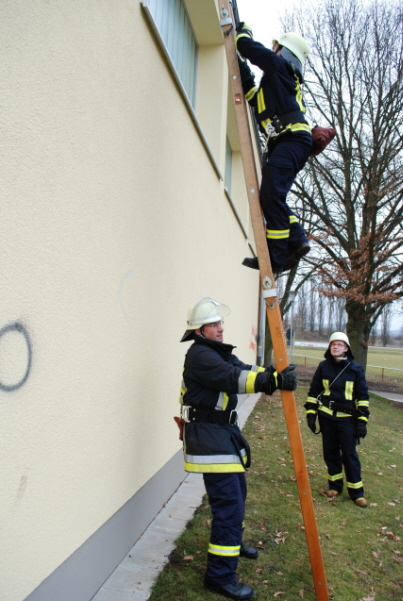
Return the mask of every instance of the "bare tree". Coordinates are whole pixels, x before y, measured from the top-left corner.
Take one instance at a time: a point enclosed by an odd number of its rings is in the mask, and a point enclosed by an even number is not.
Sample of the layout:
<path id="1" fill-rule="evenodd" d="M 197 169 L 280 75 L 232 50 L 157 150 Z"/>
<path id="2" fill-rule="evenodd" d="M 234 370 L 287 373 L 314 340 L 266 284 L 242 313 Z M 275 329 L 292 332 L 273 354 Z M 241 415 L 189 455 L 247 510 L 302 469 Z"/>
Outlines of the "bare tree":
<path id="1" fill-rule="evenodd" d="M 346 324 L 345 302 L 345 298 L 336 298 L 335 305 L 335 328 L 339 331 L 344 331 Z"/>
<path id="2" fill-rule="evenodd" d="M 314 247 L 306 261 L 321 279 L 323 295 L 344 299 L 347 316 L 346 328 L 357 361 L 366 368 L 369 333 L 385 305 L 403 296 L 403 135 L 401 127 L 403 120 L 403 3 L 368 2 L 361 0 L 324 0 L 313 12 L 307 5 L 295 15 L 284 20 L 285 29 L 299 29 L 310 44 L 311 50 L 305 76 L 305 84 L 310 94 L 310 118 L 325 126 L 336 127 L 337 136 L 327 150 L 310 161 L 293 188 L 306 227 L 314 241 Z"/>
<path id="3" fill-rule="evenodd" d="M 309 326 L 309 330 L 313 332 L 315 331 L 315 327 L 317 314 L 317 292 L 314 286 L 313 282 L 310 282 L 309 299 L 309 313 L 308 318 Z"/>
<path id="4" fill-rule="evenodd" d="M 381 316 L 381 335 L 382 347 L 386 347 L 389 340 L 390 334 L 390 328 L 392 313 L 391 307 L 389 305 L 384 307 Z"/>
<path id="5" fill-rule="evenodd" d="M 334 300 L 335 299 L 330 296 L 328 298 L 328 334 L 331 334 L 334 329 L 333 323 L 334 305 Z"/>
<path id="6" fill-rule="evenodd" d="M 321 337 L 324 333 L 324 325 L 325 305 L 324 298 L 322 294 L 319 294 L 318 297 L 317 312 L 318 328 L 318 332 Z"/>
<path id="7" fill-rule="evenodd" d="M 307 326 L 308 318 L 309 311 L 308 310 L 309 295 L 307 292 L 307 284 L 308 283 L 304 282 L 298 291 L 298 297 L 297 295 L 298 300 L 297 319 L 302 332 L 306 330 Z"/>

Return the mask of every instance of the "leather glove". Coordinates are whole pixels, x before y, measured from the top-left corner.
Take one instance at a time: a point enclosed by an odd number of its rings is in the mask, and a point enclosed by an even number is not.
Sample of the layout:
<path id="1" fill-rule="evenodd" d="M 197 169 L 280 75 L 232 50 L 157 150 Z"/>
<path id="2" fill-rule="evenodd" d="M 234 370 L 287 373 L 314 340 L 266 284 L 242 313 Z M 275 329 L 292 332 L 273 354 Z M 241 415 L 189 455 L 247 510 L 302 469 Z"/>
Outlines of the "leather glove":
<path id="1" fill-rule="evenodd" d="M 242 21 L 238 23 L 236 27 L 236 32 L 239 34 L 245 34 L 249 36 L 249 37 L 253 39 L 253 33 L 251 27 L 244 22 Z"/>
<path id="2" fill-rule="evenodd" d="M 256 377 L 255 384 L 255 392 L 263 392 L 269 396 L 274 393 L 277 388 L 277 382 L 275 374 L 277 373 L 273 367 L 269 365 L 264 372 L 259 372 Z"/>
<path id="3" fill-rule="evenodd" d="M 309 414 L 305 417 L 307 417 L 307 424 L 311 431 L 315 434 L 316 432 L 316 414 Z"/>
<path id="4" fill-rule="evenodd" d="M 295 369 L 295 365 L 290 365 L 280 373 L 277 372 L 273 366 L 267 367 L 265 371 L 258 373 L 255 382 L 255 392 L 263 392 L 270 396 L 278 389 L 287 390 L 296 390 L 297 380 L 294 371 Z"/>
<path id="5" fill-rule="evenodd" d="M 297 378 L 295 372 L 295 365 L 290 365 L 277 375 L 278 388 L 282 390 L 287 390 L 294 391 L 297 386 Z"/>
<path id="6" fill-rule="evenodd" d="M 357 438 L 365 438 L 365 437 L 367 433 L 367 425 L 365 421 L 361 419 L 358 419 L 356 423 L 356 426 Z"/>

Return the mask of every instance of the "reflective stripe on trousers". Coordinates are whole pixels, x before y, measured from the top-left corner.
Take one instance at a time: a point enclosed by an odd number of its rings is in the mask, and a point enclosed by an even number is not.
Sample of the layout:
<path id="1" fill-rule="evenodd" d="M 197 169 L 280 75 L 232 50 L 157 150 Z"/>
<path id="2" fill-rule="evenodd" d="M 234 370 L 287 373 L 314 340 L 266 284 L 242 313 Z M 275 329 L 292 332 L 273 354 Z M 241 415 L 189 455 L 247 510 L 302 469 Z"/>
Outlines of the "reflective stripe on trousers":
<path id="1" fill-rule="evenodd" d="M 242 541 L 242 534 L 244 514 L 244 506 L 247 493 L 245 473 L 234 473 L 232 474 L 203 474 L 205 484 L 213 517 L 212 522 L 209 548 L 208 553 L 206 576 L 210 581 L 225 584 L 232 582 L 236 574 L 240 546 Z"/>
<path id="2" fill-rule="evenodd" d="M 331 419 L 326 417 L 319 412 L 319 420 L 322 436 L 324 457 L 328 470 L 329 487 L 340 492 L 343 490 L 343 477 L 342 470 L 344 466 L 347 483 L 347 488 L 349 495 L 353 500 L 364 496 L 363 484 L 361 478 L 361 468 L 355 442 L 355 427 L 353 418 L 349 417 L 338 419 Z"/>

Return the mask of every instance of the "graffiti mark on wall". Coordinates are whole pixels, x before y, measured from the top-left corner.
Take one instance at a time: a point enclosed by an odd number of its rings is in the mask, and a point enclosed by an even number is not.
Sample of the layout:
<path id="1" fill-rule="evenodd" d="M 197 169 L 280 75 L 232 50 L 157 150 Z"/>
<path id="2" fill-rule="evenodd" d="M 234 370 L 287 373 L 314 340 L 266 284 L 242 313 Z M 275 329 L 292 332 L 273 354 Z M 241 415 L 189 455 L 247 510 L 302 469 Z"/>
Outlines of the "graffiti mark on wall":
<path id="1" fill-rule="evenodd" d="M 19 487 L 17 492 L 16 501 L 17 502 L 21 501 L 21 500 L 23 497 L 24 496 L 27 485 L 27 476 L 23 475 L 24 476 L 21 476 Z"/>
<path id="2" fill-rule="evenodd" d="M 257 330 L 255 326 L 253 324 L 251 330 L 251 335 L 249 341 L 249 349 L 251 349 L 254 351 L 256 351 L 257 345 L 256 346 L 257 334 Z"/>
<path id="3" fill-rule="evenodd" d="M 32 357 L 32 346 L 29 335 L 25 327 L 20 323 L 16 322 L 7 325 L 0 329 L 0 390 L 5 391 L 13 391 L 18 389 L 24 385 L 30 373 Z"/>

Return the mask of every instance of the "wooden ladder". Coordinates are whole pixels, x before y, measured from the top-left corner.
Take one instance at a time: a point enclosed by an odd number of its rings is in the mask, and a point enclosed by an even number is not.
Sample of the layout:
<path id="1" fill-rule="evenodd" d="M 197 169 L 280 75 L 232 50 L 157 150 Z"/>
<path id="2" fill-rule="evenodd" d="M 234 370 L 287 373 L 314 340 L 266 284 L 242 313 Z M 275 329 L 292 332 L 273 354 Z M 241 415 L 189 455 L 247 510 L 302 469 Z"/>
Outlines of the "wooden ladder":
<path id="1" fill-rule="evenodd" d="M 289 365 L 280 309 L 274 277 L 272 272 L 259 197 L 259 183 L 246 104 L 242 88 L 235 44 L 233 6 L 226 0 L 220 0 L 221 21 L 235 113 L 239 137 L 245 180 L 259 265 L 262 294 L 265 302 L 277 370 L 281 371 Z M 294 393 L 290 391 L 282 390 L 281 395 L 291 452 L 292 456 L 307 540 L 315 590 L 318 601 L 329 601 L 326 578 L 312 498 Z"/>

